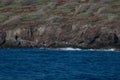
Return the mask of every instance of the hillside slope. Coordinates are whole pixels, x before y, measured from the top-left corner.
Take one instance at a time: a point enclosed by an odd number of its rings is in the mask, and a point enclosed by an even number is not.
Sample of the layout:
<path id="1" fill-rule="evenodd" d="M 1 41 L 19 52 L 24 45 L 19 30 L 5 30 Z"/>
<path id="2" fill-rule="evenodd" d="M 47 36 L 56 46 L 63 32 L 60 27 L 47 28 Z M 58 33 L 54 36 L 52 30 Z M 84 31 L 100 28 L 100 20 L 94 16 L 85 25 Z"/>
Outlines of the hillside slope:
<path id="1" fill-rule="evenodd" d="M 93 48 L 97 49 L 106 48 L 115 48 L 120 49 L 120 0 L 0 0 L 0 48 L 9 47 L 45 47 L 49 48 L 66 47 L 88 48 Z"/>

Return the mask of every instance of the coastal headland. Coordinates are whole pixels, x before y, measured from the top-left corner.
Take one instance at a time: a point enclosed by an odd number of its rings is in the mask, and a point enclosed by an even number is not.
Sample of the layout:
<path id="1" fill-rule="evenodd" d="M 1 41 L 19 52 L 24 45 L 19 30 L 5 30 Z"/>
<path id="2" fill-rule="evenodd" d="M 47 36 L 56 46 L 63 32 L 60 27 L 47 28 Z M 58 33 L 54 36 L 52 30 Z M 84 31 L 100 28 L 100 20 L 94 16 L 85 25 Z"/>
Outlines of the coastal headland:
<path id="1" fill-rule="evenodd" d="M 87 49 L 108 49 L 113 48 L 120 49 L 120 0 L 0 0 L 0 48 L 42 48 L 40 47 L 47 48 L 54 48 L 69 47 Z"/>

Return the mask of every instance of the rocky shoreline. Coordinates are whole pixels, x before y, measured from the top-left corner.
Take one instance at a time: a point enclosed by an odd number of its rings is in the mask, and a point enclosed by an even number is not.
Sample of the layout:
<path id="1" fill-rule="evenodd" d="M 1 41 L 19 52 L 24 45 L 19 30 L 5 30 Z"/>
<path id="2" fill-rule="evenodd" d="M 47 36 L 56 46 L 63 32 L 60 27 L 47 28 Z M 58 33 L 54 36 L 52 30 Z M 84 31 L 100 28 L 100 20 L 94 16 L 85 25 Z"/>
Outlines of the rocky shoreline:
<path id="1" fill-rule="evenodd" d="M 18 12 L 13 9 L 15 7 L 11 7 L 9 11 L 8 8 L 4 8 L 4 6 L 2 2 L 1 3 L 2 8 L 0 8 L 0 18 L 2 15 L 3 20 L 0 20 L 0 48 L 56 48 L 69 47 L 85 49 L 109 49 L 113 48 L 119 50 L 120 48 L 120 16 L 119 12 L 120 6 L 116 4 L 119 3 L 119 0 L 115 2 L 114 0 L 103 0 L 107 2 L 101 2 L 102 0 L 95 2 L 89 2 L 92 0 L 83 0 L 84 2 L 81 0 L 78 3 L 77 0 L 73 0 L 75 1 L 74 3 L 69 0 L 56 0 L 54 1 L 49 1 L 43 5 L 38 4 L 32 5 L 32 2 L 28 4 L 27 4 L 21 8 L 21 6 L 18 7 Z M 12 4 L 7 4 L 9 5 L 13 5 L 17 3 L 10 3 Z M 22 11 L 20 14 L 19 10 L 23 10 L 23 14 Z M 114 9 L 117 13 L 112 13 L 114 12 Z M 8 17 L 4 19 L 5 16 L 9 16 Z M 109 6 L 112 4 L 113 7 Z M 8 9 L 7 10 L 7 11 L 4 10 Z M 114 8 L 115 5 L 115 9 Z"/>
<path id="2" fill-rule="evenodd" d="M 48 48 L 52 48 L 69 47 L 77 48 L 88 49 L 101 49 L 101 48 L 105 49 L 114 48 L 118 48 L 118 50 L 120 45 L 119 36 L 119 27 L 117 28 L 113 26 L 114 27 L 110 27 L 103 30 L 100 28 L 104 28 L 106 27 L 95 28 L 91 27 L 93 28 L 87 27 L 88 28 L 84 31 L 82 30 L 74 31 L 70 30 L 70 32 L 63 28 L 63 30 L 59 27 L 61 29 L 55 28 L 56 26 L 54 27 L 45 27 L 47 28 L 42 27 L 36 28 L 36 30 L 31 32 L 29 28 L 25 29 L 24 28 L 22 29 L 9 30 L 5 32 L 0 32 L 0 47 L 3 48 L 9 48 L 20 47 L 18 48 L 25 47 L 39 48 L 41 47 Z"/>

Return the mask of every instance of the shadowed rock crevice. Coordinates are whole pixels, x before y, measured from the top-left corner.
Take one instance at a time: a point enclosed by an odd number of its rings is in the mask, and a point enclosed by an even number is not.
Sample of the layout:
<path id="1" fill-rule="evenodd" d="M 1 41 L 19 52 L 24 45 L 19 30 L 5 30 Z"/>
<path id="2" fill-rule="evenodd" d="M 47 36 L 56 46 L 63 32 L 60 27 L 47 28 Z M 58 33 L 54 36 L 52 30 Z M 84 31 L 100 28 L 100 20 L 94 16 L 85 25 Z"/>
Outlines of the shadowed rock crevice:
<path id="1" fill-rule="evenodd" d="M 4 32 L 0 32 L 0 46 L 2 46 L 6 41 L 6 33 Z"/>
<path id="2" fill-rule="evenodd" d="M 115 33 L 114 36 L 114 42 L 116 45 L 119 41 L 119 38 L 118 37 Z"/>

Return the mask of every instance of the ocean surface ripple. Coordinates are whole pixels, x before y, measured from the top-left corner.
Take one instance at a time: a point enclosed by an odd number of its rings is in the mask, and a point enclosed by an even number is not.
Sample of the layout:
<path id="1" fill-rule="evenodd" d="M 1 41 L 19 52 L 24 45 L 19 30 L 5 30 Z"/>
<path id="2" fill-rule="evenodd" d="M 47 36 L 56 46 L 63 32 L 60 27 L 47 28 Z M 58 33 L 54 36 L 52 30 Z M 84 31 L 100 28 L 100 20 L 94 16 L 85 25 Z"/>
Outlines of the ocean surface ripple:
<path id="1" fill-rule="evenodd" d="M 120 80 L 120 52 L 115 52 L 113 49 L 104 51 L 92 50 L 85 50 L 68 48 L 64 49 L 0 49 L 0 80 Z"/>

